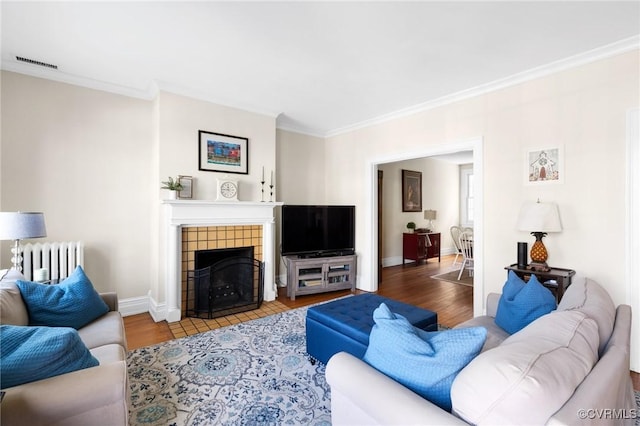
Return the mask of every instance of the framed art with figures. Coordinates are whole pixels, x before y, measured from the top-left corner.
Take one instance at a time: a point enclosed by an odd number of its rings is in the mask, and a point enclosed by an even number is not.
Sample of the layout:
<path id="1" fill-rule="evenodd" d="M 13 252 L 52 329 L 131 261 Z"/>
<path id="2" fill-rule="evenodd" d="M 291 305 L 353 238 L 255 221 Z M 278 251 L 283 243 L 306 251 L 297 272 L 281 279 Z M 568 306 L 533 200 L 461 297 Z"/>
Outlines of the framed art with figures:
<path id="1" fill-rule="evenodd" d="M 422 174 L 421 172 L 406 170 L 402 169 L 402 212 L 422 212 Z"/>

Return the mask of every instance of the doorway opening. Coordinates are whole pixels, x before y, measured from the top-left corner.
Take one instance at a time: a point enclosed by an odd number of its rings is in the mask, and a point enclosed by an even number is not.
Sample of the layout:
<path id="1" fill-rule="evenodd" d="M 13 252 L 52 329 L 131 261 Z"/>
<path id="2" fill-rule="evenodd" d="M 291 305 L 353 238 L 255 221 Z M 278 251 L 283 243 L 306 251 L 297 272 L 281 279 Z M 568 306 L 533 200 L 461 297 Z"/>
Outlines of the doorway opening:
<path id="1" fill-rule="evenodd" d="M 371 189 L 371 198 L 369 209 L 372 219 L 372 223 L 370 247 L 370 265 L 365 264 L 367 260 L 363 258 L 363 268 L 370 270 L 371 280 L 363 280 L 362 289 L 366 291 L 377 291 L 380 273 L 381 253 L 380 239 L 382 235 L 380 230 L 384 228 L 384 210 L 380 210 L 380 197 L 378 189 L 378 171 L 387 164 L 424 158 L 443 156 L 448 156 L 464 152 L 470 155 L 474 177 L 472 181 L 473 197 L 469 200 L 472 204 L 471 208 L 474 213 L 474 256 L 475 260 L 473 310 L 475 315 L 481 314 L 483 310 L 483 296 L 484 292 L 482 263 L 483 255 L 483 198 L 482 137 L 470 140 L 426 147 L 422 151 L 376 159 L 370 163 L 371 177 L 370 181 Z M 448 232 L 448 229 L 441 229 L 441 232 Z M 427 210 L 430 206 L 423 206 Z"/>

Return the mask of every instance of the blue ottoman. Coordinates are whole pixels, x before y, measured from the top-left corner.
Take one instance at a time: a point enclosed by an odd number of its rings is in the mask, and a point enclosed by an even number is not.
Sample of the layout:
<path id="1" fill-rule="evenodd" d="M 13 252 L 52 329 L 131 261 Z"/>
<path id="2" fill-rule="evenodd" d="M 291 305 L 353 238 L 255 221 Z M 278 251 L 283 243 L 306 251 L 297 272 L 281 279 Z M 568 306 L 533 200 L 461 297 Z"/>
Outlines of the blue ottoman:
<path id="1" fill-rule="evenodd" d="M 434 312 L 373 294 L 362 294 L 311 307 L 307 310 L 306 319 L 306 339 L 307 353 L 320 362 L 326 364 L 330 357 L 341 351 L 347 352 L 359 358 L 363 357 L 368 346 L 370 333 L 374 324 L 373 317 L 373 311 L 383 302 L 394 312 L 406 317 L 411 324 L 426 331 L 437 331 L 437 314 Z"/>

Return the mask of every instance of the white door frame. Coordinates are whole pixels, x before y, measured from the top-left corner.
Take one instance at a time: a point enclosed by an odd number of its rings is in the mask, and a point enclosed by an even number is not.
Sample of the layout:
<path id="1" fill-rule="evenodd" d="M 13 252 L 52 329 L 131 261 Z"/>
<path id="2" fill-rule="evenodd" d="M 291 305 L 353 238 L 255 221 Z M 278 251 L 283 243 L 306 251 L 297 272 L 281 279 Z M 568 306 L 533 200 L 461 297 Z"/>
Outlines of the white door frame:
<path id="1" fill-rule="evenodd" d="M 640 343 L 639 339 L 640 333 L 640 264 L 638 260 L 640 256 L 640 169 L 640 161 L 640 108 L 635 108 L 628 111 L 627 116 L 627 144 L 626 155 L 627 159 L 626 170 L 627 188 L 626 203 L 626 239 L 625 243 L 626 263 L 626 293 L 627 303 L 632 307 L 632 323 L 630 359 L 631 371 L 640 372 Z"/>

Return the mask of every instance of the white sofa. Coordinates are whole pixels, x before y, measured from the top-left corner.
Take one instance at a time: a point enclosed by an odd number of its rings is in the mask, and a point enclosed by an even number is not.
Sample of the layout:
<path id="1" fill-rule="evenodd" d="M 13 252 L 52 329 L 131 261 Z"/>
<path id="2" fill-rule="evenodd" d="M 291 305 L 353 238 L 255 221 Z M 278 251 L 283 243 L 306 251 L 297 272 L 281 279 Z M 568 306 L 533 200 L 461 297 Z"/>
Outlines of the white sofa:
<path id="1" fill-rule="evenodd" d="M 489 334 L 482 352 L 458 374 L 451 389 L 452 413 L 445 411 L 374 369 L 363 361 L 344 352 L 337 354 L 329 360 L 326 371 L 327 381 L 331 387 L 332 424 L 337 425 L 547 424 L 611 424 L 635 424 L 636 406 L 629 370 L 631 310 L 627 304 L 616 308 L 605 290 L 592 280 L 582 278 L 569 287 L 557 310 L 539 318 L 520 331 L 510 336 L 494 323 L 500 294 L 490 294 L 487 299 L 487 315 L 474 318 L 458 326 L 485 326 Z"/>
<path id="2" fill-rule="evenodd" d="M 5 394 L 0 407 L 0 422 L 1 426 L 24 425 L 46 425 L 83 426 L 96 424 L 117 426 L 128 424 L 128 410 L 129 390 L 126 359 L 127 346 L 123 321 L 118 309 L 118 301 L 115 293 L 100 293 L 110 311 L 78 330 L 81 339 L 101 365 L 3 389 Z M 0 323 L 10 325 L 28 326 L 29 321 L 27 308 L 15 283 L 2 281 L 0 285 Z"/>

